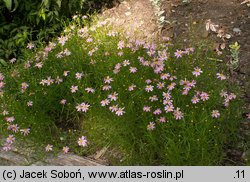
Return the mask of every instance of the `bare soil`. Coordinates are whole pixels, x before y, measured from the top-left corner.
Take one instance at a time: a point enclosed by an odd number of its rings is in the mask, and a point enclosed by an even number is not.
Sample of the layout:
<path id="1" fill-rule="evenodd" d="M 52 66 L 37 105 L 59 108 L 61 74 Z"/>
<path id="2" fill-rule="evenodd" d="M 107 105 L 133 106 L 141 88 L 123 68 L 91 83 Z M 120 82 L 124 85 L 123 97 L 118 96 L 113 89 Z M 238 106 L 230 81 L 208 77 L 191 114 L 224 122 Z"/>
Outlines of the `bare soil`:
<path id="1" fill-rule="evenodd" d="M 103 11 L 102 15 L 105 19 L 106 18 L 112 22 L 112 24 L 118 28 L 123 29 L 125 33 L 130 33 L 132 36 L 141 38 L 150 39 L 155 39 L 158 35 L 157 17 L 155 16 L 153 6 L 152 6 L 150 1 L 148 0 L 122 0 L 118 1 L 116 0 L 114 4 L 117 5 L 112 8 L 104 11 Z"/>

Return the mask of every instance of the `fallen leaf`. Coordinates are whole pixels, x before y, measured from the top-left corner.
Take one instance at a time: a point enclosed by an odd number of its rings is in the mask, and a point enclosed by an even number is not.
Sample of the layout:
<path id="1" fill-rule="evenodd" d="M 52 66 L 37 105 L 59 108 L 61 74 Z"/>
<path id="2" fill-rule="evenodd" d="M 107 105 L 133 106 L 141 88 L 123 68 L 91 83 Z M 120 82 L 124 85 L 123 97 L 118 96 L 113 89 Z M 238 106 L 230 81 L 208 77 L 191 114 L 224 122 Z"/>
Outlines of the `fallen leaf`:
<path id="1" fill-rule="evenodd" d="M 125 14 L 126 16 L 130 16 L 131 14 L 131 12 L 126 12 Z"/>
<path id="2" fill-rule="evenodd" d="M 230 39 L 231 37 L 231 35 L 229 34 L 225 34 L 225 38 Z"/>
<path id="3" fill-rule="evenodd" d="M 98 159 L 105 154 L 108 148 L 109 147 L 105 147 L 103 148 L 99 151 L 97 151 L 95 157 L 94 155 L 94 159 Z"/>
<path id="4" fill-rule="evenodd" d="M 220 46 L 221 49 L 224 50 L 226 46 L 225 42 L 224 44 L 223 42 Z"/>
<path id="5" fill-rule="evenodd" d="M 246 0 L 241 3 L 242 4 L 250 3 L 250 0 Z"/>
<path id="6" fill-rule="evenodd" d="M 217 26 L 218 28 L 218 25 L 210 24 L 210 30 L 214 32 L 218 31 L 216 29 Z"/>

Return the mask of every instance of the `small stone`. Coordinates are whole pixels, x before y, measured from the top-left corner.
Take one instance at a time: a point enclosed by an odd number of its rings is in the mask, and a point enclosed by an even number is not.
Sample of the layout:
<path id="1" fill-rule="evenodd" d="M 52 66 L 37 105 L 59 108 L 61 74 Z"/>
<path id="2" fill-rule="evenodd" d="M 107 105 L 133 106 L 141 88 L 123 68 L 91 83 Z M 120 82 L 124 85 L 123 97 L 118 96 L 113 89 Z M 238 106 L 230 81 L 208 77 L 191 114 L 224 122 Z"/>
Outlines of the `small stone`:
<path id="1" fill-rule="evenodd" d="M 237 34 L 241 34 L 241 29 L 237 28 L 233 28 L 233 32 Z"/>

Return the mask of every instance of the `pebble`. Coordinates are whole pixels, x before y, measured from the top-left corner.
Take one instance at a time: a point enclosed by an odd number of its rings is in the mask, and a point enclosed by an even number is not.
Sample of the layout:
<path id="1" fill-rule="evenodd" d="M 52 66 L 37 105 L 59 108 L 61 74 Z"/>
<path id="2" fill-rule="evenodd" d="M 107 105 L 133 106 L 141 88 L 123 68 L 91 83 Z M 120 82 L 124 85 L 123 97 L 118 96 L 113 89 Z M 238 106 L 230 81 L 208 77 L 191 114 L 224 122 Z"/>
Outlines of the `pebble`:
<path id="1" fill-rule="evenodd" d="M 241 34 L 241 29 L 239 28 L 233 28 L 233 32 L 237 34 Z"/>

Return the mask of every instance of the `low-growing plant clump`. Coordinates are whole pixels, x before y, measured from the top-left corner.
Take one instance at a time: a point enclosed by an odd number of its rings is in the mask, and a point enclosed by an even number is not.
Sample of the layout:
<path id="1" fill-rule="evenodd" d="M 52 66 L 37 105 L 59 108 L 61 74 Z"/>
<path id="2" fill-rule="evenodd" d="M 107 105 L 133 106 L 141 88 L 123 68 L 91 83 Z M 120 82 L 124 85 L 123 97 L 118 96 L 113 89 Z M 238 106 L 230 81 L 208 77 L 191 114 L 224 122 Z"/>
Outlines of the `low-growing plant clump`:
<path id="1" fill-rule="evenodd" d="M 113 164 L 132 165 L 219 165 L 225 159 L 224 150 L 225 146 L 236 139 L 236 132 L 240 117 L 239 96 L 236 91 L 237 86 L 229 84 L 226 71 L 218 68 L 214 53 L 204 46 L 179 48 L 172 44 L 170 38 L 164 37 L 159 43 L 147 42 L 122 31 L 113 29 L 111 23 L 106 20 L 89 23 L 85 17 L 75 16 L 71 25 L 66 28 L 63 34 L 45 47 L 35 48 L 31 43 L 26 52 L 26 62 L 19 65 L 13 65 L 12 70 L 1 71 L 0 77 L 1 99 L 1 132 L 5 138 L 2 150 L 9 151 L 16 140 L 32 138 L 39 147 L 48 152 L 53 151 L 74 152 L 85 155 L 106 147 L 117 152 L 113 157 Z"/>

